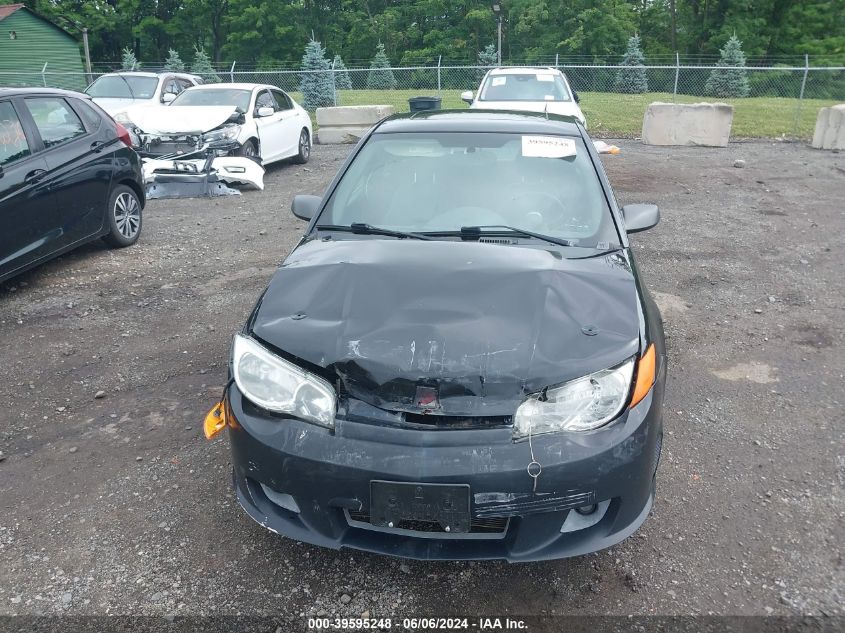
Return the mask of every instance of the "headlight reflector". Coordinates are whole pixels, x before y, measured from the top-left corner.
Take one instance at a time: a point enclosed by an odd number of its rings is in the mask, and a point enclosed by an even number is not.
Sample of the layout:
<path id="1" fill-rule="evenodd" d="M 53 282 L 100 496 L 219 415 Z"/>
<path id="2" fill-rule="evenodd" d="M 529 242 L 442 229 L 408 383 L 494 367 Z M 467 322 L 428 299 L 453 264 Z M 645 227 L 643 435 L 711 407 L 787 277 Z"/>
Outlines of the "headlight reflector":
<path id="1" fill-rule="evenodd" d="M 563 431 L 587 431 L 600 427 L 616 417 L 623 409 L 630 389 L 635 360 L 632 358 L 613 368 L 599 371 L 531 395 L 517 410 L 514 420 L 513 437 L 519 439 L 532 435 Z"/>
<path id="2" fill-rule="evenodd" d="M 273 412 L 285 413 L 328 428 L 333 428 L 336 409 L 336 394 L 329 383 L 274 354 L 250 338 L 237 334 L 234 339 L 232 364 L 235 382 L 243 395 L 258 406 Z"/>
<path id="3" fill-rule="evenodd" d="M 236 139 L 241 130 L 241 125 L 229 125 L 217 130 L 214 130 L 204 134 L 204 140 L 208 141 L 229 140 Z"/>

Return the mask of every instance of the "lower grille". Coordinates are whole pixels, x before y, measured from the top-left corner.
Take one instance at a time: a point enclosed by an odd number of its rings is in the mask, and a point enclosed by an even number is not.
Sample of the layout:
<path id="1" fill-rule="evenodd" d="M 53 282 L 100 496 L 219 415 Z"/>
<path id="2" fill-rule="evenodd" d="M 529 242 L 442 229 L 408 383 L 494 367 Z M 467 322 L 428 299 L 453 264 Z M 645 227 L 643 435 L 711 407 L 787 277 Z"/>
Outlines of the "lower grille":
<path id="1" fill-rule="evenodd" d="M 471 518 L 469 533 L 482 534 L 500 534 L 506 531 L 508 523 L 508 517 L 495 517 L 491 518 Z M 403 520 L 395 527 L 398 529 L 429 533 L 446 533 L 438 522 L 412 520 Z M 355 512 L 349 511 L 348 514 L 351 521 L 362 523 L 371 523 L 369 514 L 362 512 Z"/>
<path id="2" fill-rule="evenodd" d="M 180 155 L 191 154 L 198 150 L 198 143 L 187 140 L 185 141 L 164 141 L 157 143 L 149 142 L 144 145 L 143 150 L 144 154 L 152 156 Z"/>
<path id="3" fill-rule="evenodd" d="M 447 429 L 468 429 L 499 428 L 512 425 L 512 416 L 479 416 L 473 417 L 463 416 L 450 416 L 431 414 L 419 414 L 408 412 L 403 413 L 405 422 L 415 424 Z"/>

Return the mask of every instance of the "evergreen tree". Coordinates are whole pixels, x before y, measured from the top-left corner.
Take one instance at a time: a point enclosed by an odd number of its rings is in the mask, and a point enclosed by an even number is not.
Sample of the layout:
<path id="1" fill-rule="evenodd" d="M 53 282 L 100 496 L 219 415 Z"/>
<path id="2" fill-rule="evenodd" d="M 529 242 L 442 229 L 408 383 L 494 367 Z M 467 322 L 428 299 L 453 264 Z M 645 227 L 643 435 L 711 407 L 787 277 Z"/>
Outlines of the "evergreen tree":
<path id="1" fill-rule="evenodd" d="M 734 34 L 721 50 L 721 56 L 716 68 L 712 70 L 705 86 L 705 93 L 710 96 L 721 97 L 745 97 L 749 95 L 750 89 L 747 74 L 745 67 L 746 59 L 741 47 L 741 42 Z"/>
<path id="2" fill-rule="evenodd" d="M 477 53 L 477 64 L 485 68 L 477 70 L 477 81 L 480 81 L 489 68 L 490 67 L 495 67 L 498 62 L 498 54 L 495 45 L 491 43 L 482 50 Z"/>
<path id="3" fill-rule="evenodd" d="M 495 45 L 491 43 L 492 44 L 487 45 L 484 50 L 478 52 L 477 57 L 478 65 L 483 66 L 496 66 L 498 62 L 498 54 Z"/>
<path id="4" fill-rule="evenodd" d="M 121 70 L 137 70 L 140 66 L 132 49 L 127 47 L 122 50 L 121 66 Z"/>
<path id="5" fill-rule="evenodd" d="M 385 52 L 385 46 L 380 42 L 377 46 L 376 54 L 371 62 L 367 82 L 367 87 L 371 89 L 388 90 L 392 90 L 396 88 L 396 80 L 390 66 L 390 62 Z"/>
<path id="6" fill-rule="evenodd" d="M 303 96 L 303 107 L 310 111 L 314 111 L 319 107 L 333 106 L 335 102 L 335 92 L 330 64 L 325 55 L 325 51 L 320 42 L 311 39 L 306 46 L 302 59 L 300 79 L 300 90 Z"/>
<path id="7" fill-rule="evenodd" d="M 193 63 L 191 67 L 191 72 L 202 77 L 204 83 L 220 83 L 221 80 L 211 63 L 210 59 L 202 48 L 195 48 L 195 54 Z"/>
<path id="8" fill-rule="evenodd" d="M 173 49 L 169 49 L 169 55 L 165 62 L 163 69 L 166 71 L 183 72 L 185 69 L 185 64 L 181 59 L 177 51 Z"/>
<path id="9" fill-rule="evenodd" d="M 351 79 L 347 69 L 340 55 L 336 55 L 333 60 L 335 83 L 336 90 L 348 90 L 352 89 Z"/>
<path id="10" fill-rule="evenodd" d="M 623 67 L 619 69 L 614 85 L 616 92 L 635 94 L 640 93 L 644 93 L 648 91 L 648 84 L 646 70 L 644 66 L 644 56 L 640 47 L 640 37 L 636 34 L 629 38 L 626 52 L 621 63 Z"/>

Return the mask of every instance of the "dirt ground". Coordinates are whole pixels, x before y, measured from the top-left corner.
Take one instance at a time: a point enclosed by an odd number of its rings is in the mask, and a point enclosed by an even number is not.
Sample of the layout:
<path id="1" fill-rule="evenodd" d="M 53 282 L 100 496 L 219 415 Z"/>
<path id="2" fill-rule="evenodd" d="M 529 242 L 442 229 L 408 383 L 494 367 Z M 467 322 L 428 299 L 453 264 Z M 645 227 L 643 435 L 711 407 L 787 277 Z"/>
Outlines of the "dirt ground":
<path id="1" fill-rule="evenodd" d="M 226 199 L 153 201 L 146 207 L 141 242 L 125 251 L 94 244 L 12 280 L 0 292 L 0 461 L 0 614 L 244 614 L 361 615 L 647 614 L 843 615 L 845 576 L 843 572 L 845 453 L 843 446 L 843 237 L 845 230 L 845 155 L 776 142 L 737 143 L 726 149 L 648 147 L 622 140 L 623 154 L 605 159 L 619 202 L 657 202 L 664 218 L 655 230 L 632 237 L 639 265 L 666 318 L 670 363 L 665 403 L 665 441 L 653 514 L 636 535 L 607 551 L 575 559 L 538 564 L 403 561 L 351 551 L 328 551 L 280 538 L 255 524 L 239 509 L 232 492 L 227 440 L 204 441 L 200 421 L 221 392 L 231 337 L 305 226 L 288 212 L 294 193 L 321 193 L 349 151 L 349 146 L 317 146 L 309 165 L 270 167 L 266 190 Z"/>

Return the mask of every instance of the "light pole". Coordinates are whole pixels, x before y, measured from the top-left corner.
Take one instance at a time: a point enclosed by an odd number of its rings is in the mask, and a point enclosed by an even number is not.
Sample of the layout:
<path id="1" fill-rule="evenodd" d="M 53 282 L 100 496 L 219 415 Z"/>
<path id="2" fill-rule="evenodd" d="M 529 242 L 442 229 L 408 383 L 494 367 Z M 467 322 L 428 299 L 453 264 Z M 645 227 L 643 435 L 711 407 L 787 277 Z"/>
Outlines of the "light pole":
<path id="1" fill-rule="evenodd" d="M 502 60 L 502 18 L 501 5 L 497 2 L 492 5 L 492 9 L 497 19 L 497 38 L 498 42 L 497 49 L 497 65 L 501 66 Z"/>

